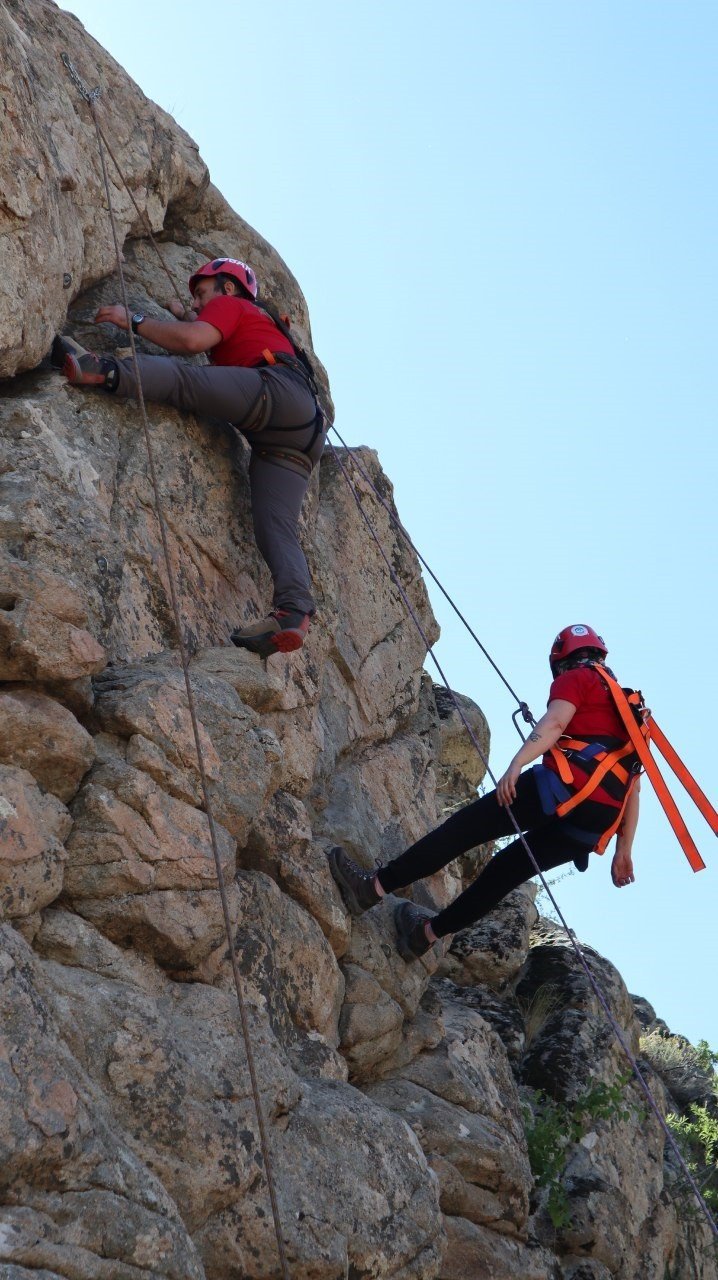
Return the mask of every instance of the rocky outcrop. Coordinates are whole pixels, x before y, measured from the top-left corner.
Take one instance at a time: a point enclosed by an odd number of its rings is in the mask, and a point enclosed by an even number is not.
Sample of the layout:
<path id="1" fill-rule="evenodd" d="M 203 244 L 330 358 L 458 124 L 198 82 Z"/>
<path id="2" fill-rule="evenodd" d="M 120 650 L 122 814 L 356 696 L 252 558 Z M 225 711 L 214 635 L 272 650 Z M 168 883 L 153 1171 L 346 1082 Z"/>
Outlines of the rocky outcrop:
<path id="1" fill-rule="evenodd" d="M 190 141 L 51 0 L 9 0 L 0 16 L 3 71 L 11 105 L 0 145 L 0 240 L 11 298 L 0 306 L 0 528 L 0 1154 L 0 1275 L 70 1280 L 269 1280 L 280 1273 L 250 1083 L 144 445 L 133 406 L 71 389 L 42 362 L 55 329 L 66 327 L 97 348 L 113 340 L 90 323 L 98 302 L 117 295 L 92 122 L 59 57 L 67 47 L 87 84 L 103 84 L 98 110 L 133 195 L 159 237 L 168 266 L 182 280 L 202 258 L 224 253 L 252 260 L 268 290 L 309 340 L 308 316 L 298 286 L 272 249 L 223 203 Z M 423 673 L 424 647 L 364 528 L 353 497 L 330 454 L 312 483 L 302 527 L 319 595 L 319 616 L 301 653 L 268 662 L 226 646 L 227 628 L 265 611 L 269 579 L 252 540 L 245 444 L 225 427 L 149 409 L 206 771 L 277 1187 L 280 1216 L 292 1280 L 469 1280 L 716 1279 L 706 1229 L 683 1209 L 659 1130 L 626 1086 L 626 1104 L 601 1113 L 564 1151 L 560 1222 L 527 1140 L 543 1094 L 570 1108 L 597 1082 L 612 1086 L 623 1067 L 586 978 L 562 936 L 538 919 L 531 889 L 520 890 L 440 955 L 407 966 L 395 951 L 390 900 L 352 923 L 327 869 L 326 849 L 339 840 L 367 867 L 406 846 L 475 792 L 482 770 L 452 703 Z M 125 189 L 112 181 L 132 304 L 160 315 L 168 286 Z M 418 563 L 358 475 L 357 492 L 431 641 L 438 635 Z M 621 978 L 605 959 L 588 952 L 617 1020 L 637 1048 L 640 1024 Z M 480 848 L 414 890 L 418 899 L 447 902 L 490 851 Z M 374 454 L 364 449 L 361 462 L 391 504 L 391 488 Z M 489 730 L 478 706 L 460 699 L 485 754 Z M 653 1076 L 663 1106 L 674 1102 Z"/>

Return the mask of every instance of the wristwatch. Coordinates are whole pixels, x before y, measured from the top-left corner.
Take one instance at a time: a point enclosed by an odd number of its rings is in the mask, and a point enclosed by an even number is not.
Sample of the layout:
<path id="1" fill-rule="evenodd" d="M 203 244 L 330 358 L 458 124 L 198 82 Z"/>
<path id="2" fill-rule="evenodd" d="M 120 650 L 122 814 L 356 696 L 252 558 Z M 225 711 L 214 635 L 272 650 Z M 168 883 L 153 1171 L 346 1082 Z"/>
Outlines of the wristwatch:
<path id="1" fill-rule="evenodd" d="M 134 334 L 138 334 L 138 326 L 147 318 L 143 313 L 136 313 L 131 316 L 131 327 Z"/>

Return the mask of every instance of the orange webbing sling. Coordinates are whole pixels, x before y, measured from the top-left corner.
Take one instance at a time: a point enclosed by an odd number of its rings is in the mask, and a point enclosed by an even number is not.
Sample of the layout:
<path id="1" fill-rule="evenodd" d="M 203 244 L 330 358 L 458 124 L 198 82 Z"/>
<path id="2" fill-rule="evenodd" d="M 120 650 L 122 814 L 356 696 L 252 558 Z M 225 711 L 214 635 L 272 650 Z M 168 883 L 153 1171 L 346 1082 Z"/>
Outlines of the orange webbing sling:
<path id="1" fill-rule="evenodd" d="M 718 814 L 668 742 L 662 732 L 648 714 L 643 733 L 636 720 L 630 704 L 623 690 L 604 668 L 597 664 L 591 664 L 609 691 L 635 751 L 640 760 L 693 871 L 705 870 L 705 865 L 650 751 L 649 739 L 653 738 L 667 762 L 688 792 L 711 827 L 714 833 L 718 835 Z"/>
<path id="2" fill-rule="evenodd" d="M 611 827 L 602 834 L 595 847 L 595 852 L 602 854 L 620 827 L 631 792 L 637 780 L 637 774 L 630 774 L 620 762 L 626 757 L 635 756 L 634 748 L 629 741 L 610 752 L 605 751 L 597 753 L 593 758 L 598 764 L 583 786 L 572 796 L 558 805 L 556 809 L 557 816 L 563 817 L 590 796 L 598 787 L 607 774 L 611 773 L 621 781 L 628 784 L 621 806 Z M 589 744 L 584 741 L 566 737 L 550 750 L 561 778 L 569 786 L 573 780 L 573 773 L 564 752 L 570 750 L 581 750 Z"/>
<path id="3" fill-rule="evenodd" d="M 651 716 L 649 724 L 649 735 L 651 740 L 657 746 L 667 763 L 693 800 L 697 807 L 711 827 L 714 833 L 718 835 L 718 814 L 678 756 L 653 717 Z"/>
<path id="4" fill-rule="evenodd" d="M 635 754 L 633 746 L 629 743 L 625 743 L 610 752 L 604 751 L 598 752 L 593 758 L 598 763 L 584 785 L 572 796 L 558 805 L 556 812 L 559 816 L 564 816 L 587 798 L 598 788 L 607 774 L 612 773 L 620 778 L 624 782 L 628 782 L 629 774 L 620 763 L 622 759 Z M 571 750 L 579 750 L 589 745 L 585 741 L 566 738 L 550 749 L 562 781 L 570 785 L 573 780 L 573 773 L 564 752 Z"/>

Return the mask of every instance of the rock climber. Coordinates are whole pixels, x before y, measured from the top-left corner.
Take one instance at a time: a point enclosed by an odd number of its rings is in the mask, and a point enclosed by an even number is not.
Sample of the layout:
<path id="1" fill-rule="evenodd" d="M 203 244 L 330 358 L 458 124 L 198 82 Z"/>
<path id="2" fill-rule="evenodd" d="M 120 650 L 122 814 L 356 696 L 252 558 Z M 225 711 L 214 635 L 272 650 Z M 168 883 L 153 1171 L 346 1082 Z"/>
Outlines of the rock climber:
<path id="1" fill-rule="evenodd" d="M 438 871 L 454 859 L 482 843 L 515 833 L 508 805 L 542 872 L 573 861 L 581 872 L 587 868 L 589 855 L 610 832 L 617 830 L 617 845 L 611 867 L 612 882 L 619 888 L 635 882 L 631 851 L 639 814 L 639 763 L 636 754 L 625 754 L 616 770 L 602 774 L 600 783 L 562 817 L 556 811 L 589 786 L 588 780 L 606 756 L 628 746 L 626 730 L 596 667 L 605 668 L 607 649 L 602 637 L 590 627 L 578 623 L 561 631 L 553 643 L 549 661 L 553 677 L 546 714 L 540 719 L 499 780 L 496 789 L 465 806 L 398 857 L 373 871 L 363 870 L 340 846 L 330 850 L 329 865 L 350 913 L 356 917 L 379 902 L 381 898 Z M 398 950 L 407 962 L 421 956 L 437 941 L 466 927 L 488 914 L 508 893 L 537 874 L 520 837 L 495 854 L 477 877 L 447 908 L 434 914 L 405 900 L 394 909 Z M 540 756 L 543 761 L 524 773 L 522 769 Z"/>
<path id="2" fill-rule="evenodd" d="M 273 606 L 267 617 L 231 633 L 233 643 L 266 657 L 277 652 L 290 652 L 302 646 L 315 609 L 308 566 L 298 538 L 299 515 L 311 472 L 321 456 L 327 429 L 310 369 L 298 355 L 286 324 L 258 303 L 258 282 L 252 267 L 236 259 L 220 257 L 204 264 L 188 280 L 193 308 L 185 312 L 178 302 L 167 305 L 176 319 L 169 320 L 128 313 L 122 304 L 101 306 L 94 321 L 130 330 L 173 354 L 167 357 L 137 354 L 142 391 L 146 401 L 169 404 L 183 412 L 228 421 L 248 437 L 252 451 L 249 471 L 253 524 L 256 542 L 273 578 Z M 56 337 L 51 362 L 62 370 L 72 386 L 100 388 L 124 398 L 137 395 L 133 360 L 91 353 L 66 336 Z M 205 367 L 172 357 L 206 353 L 210 363 Z"/>

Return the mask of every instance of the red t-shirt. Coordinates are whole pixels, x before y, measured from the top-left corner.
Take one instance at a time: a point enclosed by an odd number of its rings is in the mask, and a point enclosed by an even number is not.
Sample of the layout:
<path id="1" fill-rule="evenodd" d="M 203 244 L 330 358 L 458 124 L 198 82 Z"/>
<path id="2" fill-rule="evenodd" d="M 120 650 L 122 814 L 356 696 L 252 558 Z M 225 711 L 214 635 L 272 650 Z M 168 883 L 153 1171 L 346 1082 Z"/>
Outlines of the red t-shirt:
<path id="1" fill-rule="evenodd" d="M 627 734 L 609 691 L 597 673 L 591 667 L 577 667 L 558 676 L 551 685 L 548 702 L 561 699 L 572 703 L 576 708 L 576 713 L 565 729 L 567 735 L 580 738 L 586 735 L 606 734 L 613 738 L 625 739 Z"/>
<path id="2" fill-rule="evenodd" d="M 292 344 L 280 331 L 269 316 L 259 307 L 245 299 L 226 295 L 211 298 L 198 314 L 198 318 L 214 326 L 222 335 L 222 341 L 206 353 L 212 365 L 250 367 L 260 362 L 265 348 L 274 353 L 295 354 Z"/>
<path id="3" fill-rule="evenodd" d="M 627 733 L 608 690 L 596 672 L 591 667 L 577 667 L 560 675 L 553 681 L 549 693 L 548 703 L 560 699 L 572 703 L 576 708 L 576 712 L 564 730 L 568 737 L 595 739 L 605 738 L 608 747 L 627 740 Z M 592 800 L 620 808 L 620 803 L 599 786 L 593 794 Z M 580 787 L 588 776 L 575 761 L 570 761 L 575 786 Z M 543 758 L 542 763 L 554 772 L 558 772 L 553 758 L 549 752 Z"/>

